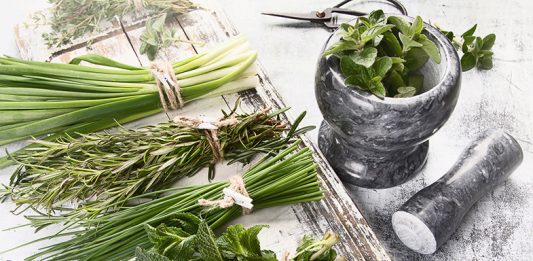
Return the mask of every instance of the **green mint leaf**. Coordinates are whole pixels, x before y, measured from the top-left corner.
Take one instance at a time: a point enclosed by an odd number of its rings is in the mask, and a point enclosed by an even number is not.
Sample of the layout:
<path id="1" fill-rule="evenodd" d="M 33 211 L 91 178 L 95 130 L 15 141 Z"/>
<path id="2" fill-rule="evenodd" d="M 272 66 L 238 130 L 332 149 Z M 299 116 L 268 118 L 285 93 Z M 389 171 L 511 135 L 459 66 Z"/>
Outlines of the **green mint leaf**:
<path id="1" fill-rule="evenodd" d="M 424 27 L 423 26 L 423 22 L 421 17 L 419 16 L 418 15 L 412 23 L 409 29 L 409 35 L 407 35 L 411 37 L 414 36 L 419 35 L 422 31 Z"/>
<path id="2" fill-rule="evenodd" d="M 495 42 L 496 38 L 495 34 L 489 34 L 483 38 L 483 44 L 481 49 L 484 50 L 490 50 L 493 46 Z"/>
<path id="3" fill-rule="evenodd" d="M 474 32 L 476 31 L 477 25 L 476 23 L 475 25 L 462 34 L 461 37 L 464 38 L 468 36 L 473 36 Z"/>
<path id="4" fill-rule="evenodd" d="M 199 226 L 197 237 L 198 252 L 199 252 L 201 256 L 204 260 L 217 261 L 224 261 L 224 260 L 215 240 L 215 236 L 213 232 L 206 222 L 202 221 Z"/>
<path id="5" fill-rule="evenodd" d="M 374 70 L 378 76 L 382 77 L 383 78 L 388 72 L 391 69 L 392 65 L 392 59 L 389 57 L 379 57 L 381 58 L 377 59 L 373 66 Z"/>
<path id="6" fill-rule="evenodd" d="M 429 59 L 429 55 L 423 49 L 419 48 L 413 48 L 407 52 L 404 57 L 405 61 L 406 59 L 405 65 L 409 70 L 410 71 L 415 71 L 422 67 L 427 61 Z"/>
<path id="7" fill-rule="evenodd" d="M 429 56 L 432 59 L 438 64 L 440 64 L 441 60 L 440 52 L 434 42 L 433 42 L 425 37 L 419 42 L 424 46 L 421 47 Z"/>
<path id="8" fill-rule="evenodd" d="M 247 229 L 238 223 L 237 225 L 229 226 L 227 229 L 218 240 L 217 242 L 224 257 L 231 260 L 235 259 L 242 260 L 249 260 L 257 258 L 261 258 L 263 254 L 261 250 L 258 235 L 261 230 L 268 226 L 262 225 L 253 226 Z"/>
<path id="9" fill-rule="evenodd" d="M 492 57 L 490 56 L 486 57 L 483 57 L 479 59 L 478 67 L 481 69 L 486 70 L 492 69 L 493 68 L 493 64 Z"/>
<path id="10" fill-rule="evenodd" d="M 337 54 L 341 52 L 352 50 L 356 50 L 359 49 L 359 45 L 351 41 L 339 41 L 332 45 L 329 49 L 324 52 L 324 56 L 325 56 L 333 54 Z"/>
<path id="11" fill-rule="evenodd" d="M 403 33 L 399 33 L 399 37 L 402 44 L 402 51 L 405 53 L 415 47 L 422 47 L 423 45 L 412 39 L 408 36 L 404 35 Z"/>
<path id="12" fill-rule="evenodd" d="M 350 57 L 354 62 L 355 63 L 364 66 L 368 68 L 373 65 L 377 56 L 377 49 L 373 47 L 368 47 L 359 52 L 355 52 L 354 54 L 350 55 Z"/>
<path id="13" fill-rule="evenodd" d="M 384 33 L 383 36 L 384 37 L 380 44 L 381 48 L 382 47 L 386 54 L 390 56 L 394 56 L 398 57 L 402 56 L 402 48 L 397 38 L 393 33 L 389 31 Z"/>
<path id="14" fill-rule="evenodd" d="M 398 98 L 402 98 L 411 97 L 415 95 L 416 93 L 416 89 L 417 88 L 408 86 L 409 87 L 401 87 L 397 89 L 398 94 L 397 94 L 393 97 Z"/>
<path id="15" fill-rule="evenodd" d="M 137 247 L 135 251 L 135 260 L 138 261 L 172 261 L 172 260 L 164 256 L 157 253 L 151 251 L 145 250 L 139 247 Z"/>
<path id="16" fill-rule="evenodd" d="M 394 16 L 390 16 L 389 18 L 388 16 L 388 22 L 393 24 L 399 31 L 405 35 L 409 35 L 410 33 L 410 24 L 402 18 Z"/>
<path id="17" fill-rule="evenodd" d="M 345 76 L 356 75 L 361 74 L 362 72 L 361 66 L 356 64 L 349 56 L 342 56 L 340 59 L 340 67 L 341 71 Z"/>
<path id="18" fill-rule="evenodd" d="M 471 53 L 466 53 L 462 56 L 461 61 L 462 71 L 465 72 L 470 70 L 475 67 L 477 62 L 475 56 Z"/>

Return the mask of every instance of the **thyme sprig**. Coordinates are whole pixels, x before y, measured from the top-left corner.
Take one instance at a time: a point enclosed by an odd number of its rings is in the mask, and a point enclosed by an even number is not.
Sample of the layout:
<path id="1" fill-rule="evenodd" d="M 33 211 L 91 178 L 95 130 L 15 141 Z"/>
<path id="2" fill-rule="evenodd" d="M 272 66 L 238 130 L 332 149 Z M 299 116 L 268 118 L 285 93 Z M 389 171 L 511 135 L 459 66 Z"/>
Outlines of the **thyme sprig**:
<path id="1" fill-rule="evenodd" d="M 104 1 L 86 0 L 48 0 L 52 6 L 48 11 L 51 15 L 47 18 L 41 14 L 37 14 L 33 17 L 36 22 L 49 24 L 51 28 L 50 32 L 41 35 L 49 47 L 59 47 L 66 44 L 72 43 L 72 41 L 85 35 L 100 31 L 102 27 L 102 23 L 111 21 L 116 16 L 120 17 L 128 14 L 145 10 L 154 13 L 182 13 L 195 7 L 195 6 L 190 0 L 108 0 Z M 40 21 L 46 19 L 44 22 Z"/>

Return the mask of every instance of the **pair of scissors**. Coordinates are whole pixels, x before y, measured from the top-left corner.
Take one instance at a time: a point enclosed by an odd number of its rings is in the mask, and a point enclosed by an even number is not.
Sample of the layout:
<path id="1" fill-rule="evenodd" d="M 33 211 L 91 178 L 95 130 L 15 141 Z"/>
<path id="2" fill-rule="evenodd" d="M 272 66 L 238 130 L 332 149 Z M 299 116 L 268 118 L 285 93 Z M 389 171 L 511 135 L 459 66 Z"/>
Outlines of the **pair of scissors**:
<path id="1" fill-rule="evenodd" d="M 345 0 L 330 8 L 328 8 L 322 11 L 314 11 L 307 13 L 284 13 L 280 12 L 262 13 L 262 15 L 266 15 L 279 17 L 291 19 L 300 20 L 323 24 L 328 30 L 333 30 L 338 28 L 337 17 L 334 15 L 335 13 L 355 16 L 362 16 L 367 15 L 367 13 L 349 9 L 341 7 L 353 0 Z M 384 0 L 391 4 L 399 10 L 403 15 L 407 15 L 407 11 L 405 7 L 397 0 Z"/>

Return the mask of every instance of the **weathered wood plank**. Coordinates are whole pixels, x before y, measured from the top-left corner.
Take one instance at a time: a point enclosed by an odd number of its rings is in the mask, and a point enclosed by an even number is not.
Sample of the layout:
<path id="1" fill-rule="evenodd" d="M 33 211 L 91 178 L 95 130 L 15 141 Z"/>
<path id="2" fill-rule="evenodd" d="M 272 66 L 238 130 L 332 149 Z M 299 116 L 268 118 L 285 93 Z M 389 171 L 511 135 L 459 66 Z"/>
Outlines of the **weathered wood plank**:
<path id="1" fill-rule="evenodd" d="M 322 155 L 306 137 L 302 137 L 306 145 L 315 151 L 315 158 L 321 173 L 322 186 L 326 194 L 326 199 L 316 203 L 302 204 L 293 206 L 294 213 L 301 222 L 305 222 L 311 227 L 315 234 L 321 234 L 330 229 L 339 232 L 343 240 L 343 244 L 337 248 L 350 260 L 387 260 L 388 256 L 356 206 L 345 191 L 344 187 L 333 171 L 326 162 Z M 222 42 L 231 36 L 237 34 L 237 30 L 233 28 L 216 3 L 211 3 L 210 10 L 199 10 L 177 17 L 189 37 L 199 38 L 210 43 Z M 281 108 L 286 106 L 262 69 L 258 73 L 261 80 L 261 86 L 253 90 L 240 93 L 244 106 L 256 110 L 269 105 L 275 108 Z"/>

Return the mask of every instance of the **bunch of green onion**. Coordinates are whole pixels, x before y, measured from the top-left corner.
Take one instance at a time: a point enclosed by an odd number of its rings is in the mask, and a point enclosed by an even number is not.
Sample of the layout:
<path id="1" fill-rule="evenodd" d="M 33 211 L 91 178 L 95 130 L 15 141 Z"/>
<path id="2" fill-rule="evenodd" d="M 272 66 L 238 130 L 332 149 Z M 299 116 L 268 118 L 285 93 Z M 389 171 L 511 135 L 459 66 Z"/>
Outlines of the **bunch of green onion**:
<path id="1" fill-rule="evenodd" d="M 173 122 L 168 122 L 143 127 L 137 130 L 129 130 L 121 127 L 117 132 L 107 133 L 84 134 L 78 139 L 66 137 L 53 141 L 34 141 L 41 146 L 23 151 L 12 158 L 19 164 L 11 179 L 11 187 L 4 193 L 20 207 L 25 206 L 35 209 L 45 209 L 48 214 L 56 210 L 63 210 L 73 203 L 80 205 L 69 211 L 69 216 L 84 217 L 90 218 L 102 213 L 123 206 L 115 202 L 125 202 L 132 197 L 145 193 L 167 188 L 183 177 L 194 175 L 204 167 L 209 166 L 210 180 L 214 175 L 214 165 L 217 161 L 206 130 L 180 125 Z M 248 163 L 255 154 L 263 152 L 272 154 L 286 147 L 290 139 L 313 127 L 297 128 L 305 114 L 301 114 L 290 128 L 279 116 L 285 109 L 270 113 L 266 110 L 250 114 L 236 114 L 237 104 L 230 113 L 224 113 L 222 120 L 235 119 L 235 125 L 220 127 L 217 132 L 222 157 L 230 163 L 237 162 Z M 281 134 L 288 130 L 286 137 Z"/>
<path id="2" fill-rule="evenodd" d="M 237 205 L 227 208 L 212 207 L 208 208 L 203 207 L 198 204 L 198 199 L 219 199 L 223 197 L 222 190 L 230 184 L 226 181 L 202 185 L 166 190 L 172 194 L 131 207 L 123 207 L 117 211 L 103 214 L 99 217 L 94 219 L 67 219 L 63 221 L 69 224 L 65 231 L 36 241 L 66 236 L 70 238 L 65 241 L 46 247 L 40 252 L 27 258 L 27 260 L 126 260 L 134 256 L 136 246 L 147 248 L 151 245 L 144 230 L 145 223 L 154 226 L 168 221 L 177 213 L 190 213 L 201 216 L 207 221 L 211 228 L 216 228 L 241 215 L 242 209 Z M 312 155 L 312 151 L 307 148 L 298 150 L 299 142 L 296 142 L 274 157 L 266 156 L 242 175 L 246 189 L 253 200 L 254 210 L 282 205 L 320 200 L 324 196 L 319 186 L 316 167 Z M 46 223 L 49 217 L 43 216 L 41 218 Z"/>
<path id="3" fill-rule="evenodd" d="M 74 59 L 68 64 L 27 61 L 9 57 L 0 57 L 0 132 L 0 145 L 34 136 L 54 134 L 58 136 L 93 132 L 114 126 L 118 123 L 123 123 L 139 119 L 163 111 L 156 82 L 150 69 L 128 65 L 97 55 L 84 55 Z M 208 96 L 215 96 L 255 87 L 257 82 L 255 62 L 257 54 L 253 51 L 245 38 L 239 36 L 216 48 L 172 64 L 184 103 Z M 82 61 L 94 64 L 99 66 L 79 65 Z"/>

